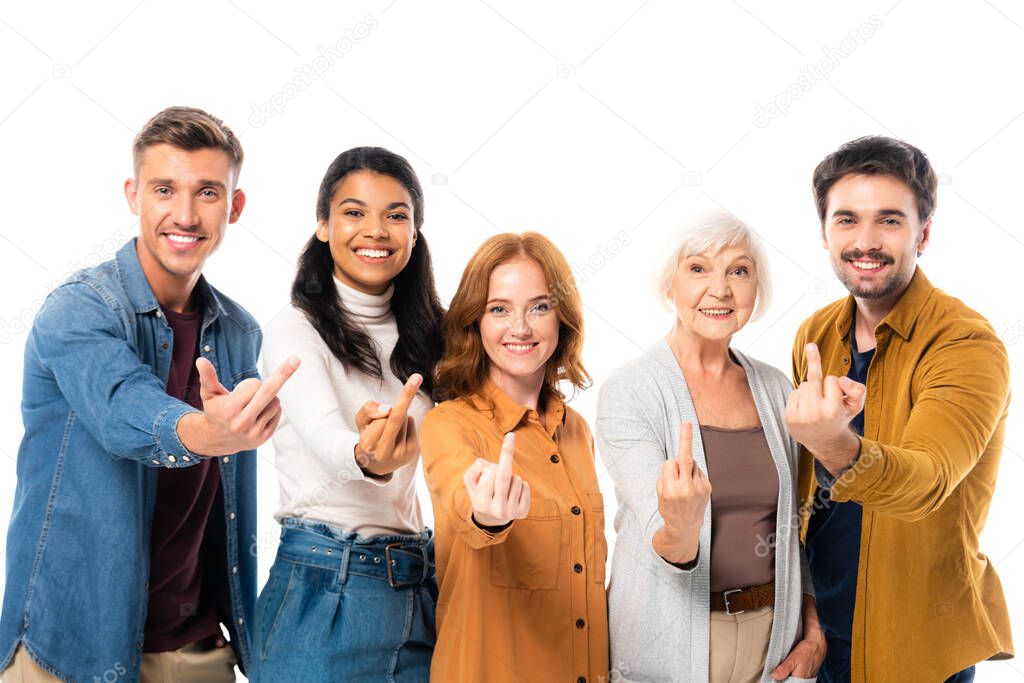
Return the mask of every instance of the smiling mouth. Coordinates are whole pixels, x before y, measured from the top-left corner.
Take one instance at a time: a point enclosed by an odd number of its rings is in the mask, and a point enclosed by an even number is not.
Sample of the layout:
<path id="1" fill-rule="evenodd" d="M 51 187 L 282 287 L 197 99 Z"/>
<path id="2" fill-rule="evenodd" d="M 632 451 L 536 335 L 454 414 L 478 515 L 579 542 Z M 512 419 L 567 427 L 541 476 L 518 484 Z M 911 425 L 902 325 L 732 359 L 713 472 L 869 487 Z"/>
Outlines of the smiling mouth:
<path id="1" fill-rule="evenodd" d="M 848 259 L 847 261 L 856 271 L 864 273 L 872 273 L 882 270 L 888 263 L 883 261 L 864 259 Z"/>
<path id="2" fill-rule="evenodd" d="M 729 308 L 702 308 L 697 310 L 706 317 L 717 320 L 722 320 L 731 317 L 735 309 Z"/>
<path id="3" fill-rule="evenodd" d="M 525 355 L 531 352 L 538 346 L 539 342 L 518 342 L 514 343 L 510 342 L 502 344 L 502 345 L 506 350 L 515 355 Z"/>
<path id="4" fill-rule="evenodd" d="M 162 236 L 166 238 L 173 249 L 180 251 L 186 251 L 195 248 L 198 244 L 207 238 L 199 234 L 181 233 L 162 233 Z"/>
<path id="5" fill-rule="evenodd" d="M 370 263 L 382 263 L 386 261 L 395 253 L 395 249 L 385 248 L 373 248 L 362 247 L 352 250 L 360 260 Z"/>

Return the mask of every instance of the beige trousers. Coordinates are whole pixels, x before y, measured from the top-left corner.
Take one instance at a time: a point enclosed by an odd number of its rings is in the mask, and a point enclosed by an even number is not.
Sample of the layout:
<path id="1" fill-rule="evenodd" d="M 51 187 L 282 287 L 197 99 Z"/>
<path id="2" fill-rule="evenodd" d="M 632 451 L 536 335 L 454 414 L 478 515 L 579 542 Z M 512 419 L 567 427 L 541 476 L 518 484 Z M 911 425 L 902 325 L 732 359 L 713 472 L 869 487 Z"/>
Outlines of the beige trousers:
<path id="1" fill-rule="evenodd" d="M 710 612 L 710 683 L 755 683 L 760 680 L 763 673 L 773 620 L 773 607 L 767 606 L 756 610 L 748 611 L 735 615 L 729 615 L 724 612 L 714 611 Z"/>
<path id="2" fill-rule="evenodd" d="M 226 683 L 235 681 L 234 667 L 236 663 L 234 652 L 230 646 L 220 648 L 206 649 L 195 643 L 174 651 L 157 653 L 143 653 L 140 683 Z M 59 679 L 45 671 L 32 659 L 23 646 L 19 646 L 11 663 L 1 674 L 2 683 L 61 683 Z"/>

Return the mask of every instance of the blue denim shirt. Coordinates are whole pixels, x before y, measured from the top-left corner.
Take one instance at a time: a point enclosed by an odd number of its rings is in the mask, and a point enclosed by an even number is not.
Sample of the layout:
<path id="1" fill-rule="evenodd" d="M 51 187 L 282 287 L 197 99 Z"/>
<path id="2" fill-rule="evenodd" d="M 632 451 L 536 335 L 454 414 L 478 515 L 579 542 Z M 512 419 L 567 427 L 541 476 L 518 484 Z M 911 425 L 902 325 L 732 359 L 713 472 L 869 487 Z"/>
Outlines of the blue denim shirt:
<path id="1" fill-rule="evenodd" d="M 7 541 L 6 582 L 0 626 L 0 671 L 7 666 L 20 642 L 46 670 L 68 681 L 138 680 L 148 600 L 150 529 L 156 495 L 158 467 L 191 467 L 202 459 L 183 445 L 175 429 L 180 418 L 195 409 L 165 393 L 172 355 L 172 332 L 141 269 L 134 238 L 119 250 L 115 259 L 75 273 L 47 297 L 33 324 L 25 348 L 22 411 L 25 430 L 17 458 L 17 485 Z M 204 575 L 218 579 L 203 588 L 214 592 L 221 621 L 227 624 L 243 671 L 249 659 L 249 625 L 253 617 L 256 592 L 256 559 L 249 549 L 256 532 L 256 452 L 248 451 L 218 459 L 222 486 L 206 529 L 214 565 Z M 204 305 L 199 352 L 213 363 L 221 382 L 230 390 L 244 378 L 255 377 L 262 334 L 253 316 L 199 278 Z"/>

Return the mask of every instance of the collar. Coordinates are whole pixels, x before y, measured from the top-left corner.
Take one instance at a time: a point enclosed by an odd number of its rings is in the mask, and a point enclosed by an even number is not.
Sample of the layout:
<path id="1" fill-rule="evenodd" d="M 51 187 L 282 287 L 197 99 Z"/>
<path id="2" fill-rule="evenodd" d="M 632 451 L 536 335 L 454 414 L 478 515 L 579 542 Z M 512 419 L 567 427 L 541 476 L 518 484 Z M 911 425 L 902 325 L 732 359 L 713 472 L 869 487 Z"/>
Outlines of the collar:
<path id="1" fill-rule="evenodd" d="M 487 377 L 479 392 L 471 396 L 471 401 L 482 411 L 490 413 L 492 418 L 504 434 L 514 430 L 532 410 L 515 402 L 497 385 Z M 564 425 L 566 418 L 564 399 L 548 397 L 546 401 L 546 411 L 549 418 L 546 422 L 545 428 L 549 435 L 553 435 L 558 426 Z"/>
<path id="2" fill-rule="evenodd" d="M 922 269 L 918 266 L 909 284 L 893 308 L 880 323 L 878 327 L 887 326 L 905 340 L 909 339 L 923 306 L 935 288 L 924 274 Z M 846 336 L 851 330 L 856 303 L 854 298 L 851 294 L 846 300 L 843 307 L 835 321 L 835 328 L 840 337 Z"/>
<path id="3" fill-rule="evenodd" d="M 137 238 L 133 238 L 117 251 L 115 258 L 122 283 L 136 313 L 147 313 L 162 309 L 156 298 L 142 269 L 137 252 Z M 223 312 L 221 303 L 215 291 L 209 285 L 202 274 L 196 283 L 196 290 L 204 307 L 203 322 L 204 327 L 211 322 Z"/>

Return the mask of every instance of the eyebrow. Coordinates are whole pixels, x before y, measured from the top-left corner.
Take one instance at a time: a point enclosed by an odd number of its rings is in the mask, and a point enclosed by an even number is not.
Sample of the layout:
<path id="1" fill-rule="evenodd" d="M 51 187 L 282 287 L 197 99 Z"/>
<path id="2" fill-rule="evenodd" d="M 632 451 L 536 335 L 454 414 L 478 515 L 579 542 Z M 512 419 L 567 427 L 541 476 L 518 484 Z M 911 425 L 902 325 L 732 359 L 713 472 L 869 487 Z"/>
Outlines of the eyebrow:
<path id="1" fill-rule="evenodd" d="M 531 298 L 528 303 L 530 303 L 551 298 L 551 294 L 544 294 L 546 295 L 541 295 Z M 486 303 L 488 305 L 492 303 L 511 303 L 511 301 L 507 299 L 499 298 L 489 299 Z"/>
<path id="2" fill-rule="evenodd" d="M 338 206 L 347 203 L 353 203 L 363 207 L 368 207 L 367 203 L 357 198 L 349 197 L 351 198 L 346 198 L 338 202 Z M 402 201 L 396 201 L 398 202 L 393 202 L 386 207 L 386 210 L 391 210 L 397 208 L 404 208 L 411 211 L 411 207 L 406 203 Z"/>
<path id="3" fill-rule="evenodd" d="M 223 191 L 226 190 L 226 186 L 222 181 L 207 179 L 200 179 L 199 184 L 202 187 L 213 187 Z M 176 184 L 174 180 L 169 178 L 152 178 L 147 183 L 148 186 L 158 186 L 162 185 L 175 186 Z"/>
<path id="4" fill-rule="evenodd" d="M 898 216 L 906 219 L 907 215 L 904 211 L 897 209 L 882 209 L 877 212 L 877 216 Z M 832 217 L 855 217 L 858 215 L 851 210 L 841 209 L 842 210 L 837 210 L 832 213 Z"/>

